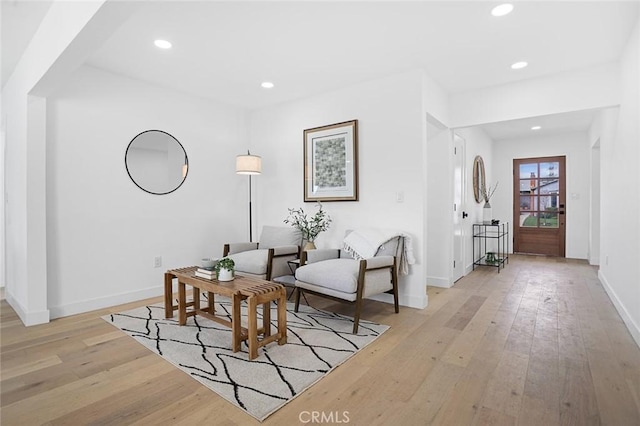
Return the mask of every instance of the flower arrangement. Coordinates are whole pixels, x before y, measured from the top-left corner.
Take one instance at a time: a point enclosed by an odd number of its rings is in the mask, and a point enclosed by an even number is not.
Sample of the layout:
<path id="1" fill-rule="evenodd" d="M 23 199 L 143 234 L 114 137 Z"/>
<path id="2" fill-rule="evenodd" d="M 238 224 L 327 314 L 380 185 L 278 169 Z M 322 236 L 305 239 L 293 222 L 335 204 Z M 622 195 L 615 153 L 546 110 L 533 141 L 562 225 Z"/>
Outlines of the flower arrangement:
<path id="1" fill-rule="evenodd" d="M 332 221 L 331 217 L 323 210 L 321 203 L 318 202 L 319 210 L 314 215 L 309 218 L 302 208 L 295 209 L 291 208 L 288 209 L 289 213 L 288 217 L 283 221 L 286 223 L 301 231 L 304 239 L 310 242 L 314 242 L 318 235 L 322 232 L 328 230 Z"/>
<path id="2" fill-rule="evenodd" d="M 482 195 L 485 201 L 485 207 L 490 207 L 490 203 L 489 202 L 491 197 L 492 197 L 496 190 L 499 182 L 497 181 L 495 185 L 493 187 L 489 184 L 488 189 L 484 184 L 481 188 Z"/>

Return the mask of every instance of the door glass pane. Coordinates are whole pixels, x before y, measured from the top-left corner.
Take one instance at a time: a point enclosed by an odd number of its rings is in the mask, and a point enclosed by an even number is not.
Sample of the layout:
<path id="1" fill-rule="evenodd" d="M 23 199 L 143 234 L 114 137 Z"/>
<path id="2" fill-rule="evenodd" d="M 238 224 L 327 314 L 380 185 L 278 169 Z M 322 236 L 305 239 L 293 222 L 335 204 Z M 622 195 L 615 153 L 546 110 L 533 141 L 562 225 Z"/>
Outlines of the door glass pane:
<path id="1" fill-rule="evenodd" d="M 540 213 L 540 227 L 553 228 L 558 228 L 558 213 L 556 212 L 552 212 L 546 211 Z"/>
<path id="2" fill-rule="evenodd" d="M 539 197 L 539 210 L 542 211 L 557 211 L 559 197 L 557 195 L 554 195 L 550 196 L 543 196 Z"/>
<path id="3" fill-rule="evenodd" d="M 524 179 L 534 177 L 532 178 L 537 178 L 538 173 L 537 169 L 538 165 L 537 163 L 530 163 L 528 164 L 522 164 L 519 166 L 520 170 L 519 171 L 519 175 L 520 179 Z"/>
<path id="4" fill-rule="evenodd" d="M 537 179 L 522 179 L 524 180 L 520 180 L 520 193 L 522 194 L 526 194 L 535 193 L 539 184 Z"/>
<path id="5" fill-rule="evenodd" d="M 539 192 L 541 194 L 559 194 L 559 179 L 555 178 L 550 179 L 540 179 L 540 183 Z"/>
<path id="6" fill-rule="evenodd" d="M 540 163 L 540 177 L 558 177 L 559 175 L 559 163 L 557 162 L 546 162 L 544 163 Z"/>
<path id="7" fill-rule="evenodd" d="M 532 213 L 525 212 L 521 212 L 520 215 L 520 219 L 521 227 L 537 227 L 538 225 L 538 216 L 537 218 L 538 213 L 530 212 Z"/>
<path id="8" fill-rule="evenodd" d="M 527 228 L 543 227 L 548 228 L 558 228 L 558 211 L 560 196 L 560 161 L 544 161 L 539 163 L 535 162 L 519 164 L 518 168 L 519 202 L 520 226 Z"/>
<path id="9" fill-rule="evenodd" d="M 537 197 L 533 195 L 521 195 L 520 198 L 520 208 L 521 212 L 538 210 L 537 207 L 538 201 L 538 197 Z"/>

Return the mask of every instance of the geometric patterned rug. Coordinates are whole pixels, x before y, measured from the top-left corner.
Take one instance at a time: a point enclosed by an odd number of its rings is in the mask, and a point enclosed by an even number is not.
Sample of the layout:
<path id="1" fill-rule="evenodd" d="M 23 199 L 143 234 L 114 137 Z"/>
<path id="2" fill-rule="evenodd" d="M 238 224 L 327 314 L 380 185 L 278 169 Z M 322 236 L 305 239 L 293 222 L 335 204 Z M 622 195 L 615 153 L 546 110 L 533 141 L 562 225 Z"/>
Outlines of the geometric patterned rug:
<path id="1" fill-rule="evenodd" d="M 352 335 L 353 319 L 342 315 L 323 311 L 301 304 L 298 313 L 293 312 L 293 303 L 287 303 L 287 344 L 281 346 L 274 342 L 258 350 L 258 358 L 248 361 L 248 347 L 244 341 L 240 352 L 231 352 L 231 329 L 200 316 L 188 318 L 185 326 L 178 326 L 177 313 L 173 319 L 164 319 L 164 304 L 156 304 L 105 316 L 104 320 L 119 328 L 139 342 L 250 415 L 261 421 L 290 401 L 385 332 L 390 327 L 360 320 L 358 335 Z M 231 316 L 230 300 L 217 295 L 216 300 L 216 314 Z M 246 306 L 243 302 L 242 309 L 243 326 L 246 326 Z M 272 304 L 271 319 L 277 318 L 277 307 Z M 259 323 L 262 316 L 258 308 Z"/>

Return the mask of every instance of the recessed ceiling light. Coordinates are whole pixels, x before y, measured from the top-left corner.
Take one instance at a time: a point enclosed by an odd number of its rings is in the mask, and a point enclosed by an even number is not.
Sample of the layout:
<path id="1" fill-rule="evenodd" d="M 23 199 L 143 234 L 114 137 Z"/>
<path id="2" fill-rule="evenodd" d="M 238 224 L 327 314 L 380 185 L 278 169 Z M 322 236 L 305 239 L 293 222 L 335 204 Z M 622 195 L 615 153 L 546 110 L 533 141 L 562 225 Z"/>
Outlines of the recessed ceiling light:
<path id="1" fill-rule="evenodd" d="M 168 41 L 159 39 L 154 41 L 155 46 L 162 49 L 168 49 L 172 47 L 172 44 Z"/>
<path id="2" fill-rule="evenodd" d="M 506 3 L 501 5 L 500 5 L 493 8 L 491 12 L 492 15 L 497 17 L 506 15 L 510 13 L 513 9 L 514 8 L 512 4 Z"/>
<path id="3" fill-rule="evenodd" d="M 514 69 L 520 69 L 524 68 L 528 66 L 528 63 L 523 61 L 519 62 L 517 62 L 511 65 L 511 68 Z"/>
<path id="4" fill-rule="evenodd" d="M 541 128 L 541 126 L 535 126 L 531 127 L 531 130 L 540 130 Z"/>
<path id="5" fill-rule="evenodd" d="M 269 89 L 274 87 L 274 84 L 271 82 L 266 81 L 261 84 L 261 86 L 264 88 Z"/>

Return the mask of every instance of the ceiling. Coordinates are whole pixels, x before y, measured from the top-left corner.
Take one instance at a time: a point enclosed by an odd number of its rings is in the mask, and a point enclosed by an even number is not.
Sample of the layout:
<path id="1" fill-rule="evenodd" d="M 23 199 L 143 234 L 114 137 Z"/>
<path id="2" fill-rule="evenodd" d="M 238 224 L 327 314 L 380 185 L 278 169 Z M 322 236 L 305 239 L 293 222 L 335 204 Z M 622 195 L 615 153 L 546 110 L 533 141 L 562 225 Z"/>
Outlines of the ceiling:
<path id="1" fill-rule="evenodd" d="M 498 18 L 491 15 L 490 10 L 498 2 L 422 1 L 398 2 L 272 1 L 191 1 L 187 2 L 147 1 L 86 61 L 91 66 L 203 97 L 250 109 L 260 108 L 333 90 L 421 67 L 450 94 L 611 62 L 618 59 L 638 16 L 639 1 L 516 2 L 512 14 Z M 174 43 L 170 50 L 159 50 L 152 42 L 160 37 Z M 529 62 L 527 69 L 511 70 L 510 64 L 523 60 Z M 5 6 L 3 1 L 3 68 L 5 59 Z M 262 81 L 272 81 L 276 87 L 267 90 L 260 87 Z M 493 124 L 487 131 L 504 136 Z M 15 5 L 35 2 L 9 1 Z"/>
<path id="2" fill-rule="evenodd" d="M 21 56 L 50 7 L 53 0 L 34 1 L 0 0 L 0 15 L 1 65 L 0 71 L 2 88 L 3 87 L 13 71 Z"/>
<path id="3" fill-rule="evenodd" d="M 512 140 L 530 137 L 542 137 L 567 133 L 588 131 L 596 115 L 597 110 L 583 110 L 557 114 L 549 115 L 485 124 L 480 126 L 491 139 L 495 141 L 502 140 Z M 541 129 L 531 129 L 535 126 L 539 126 Z"/>

